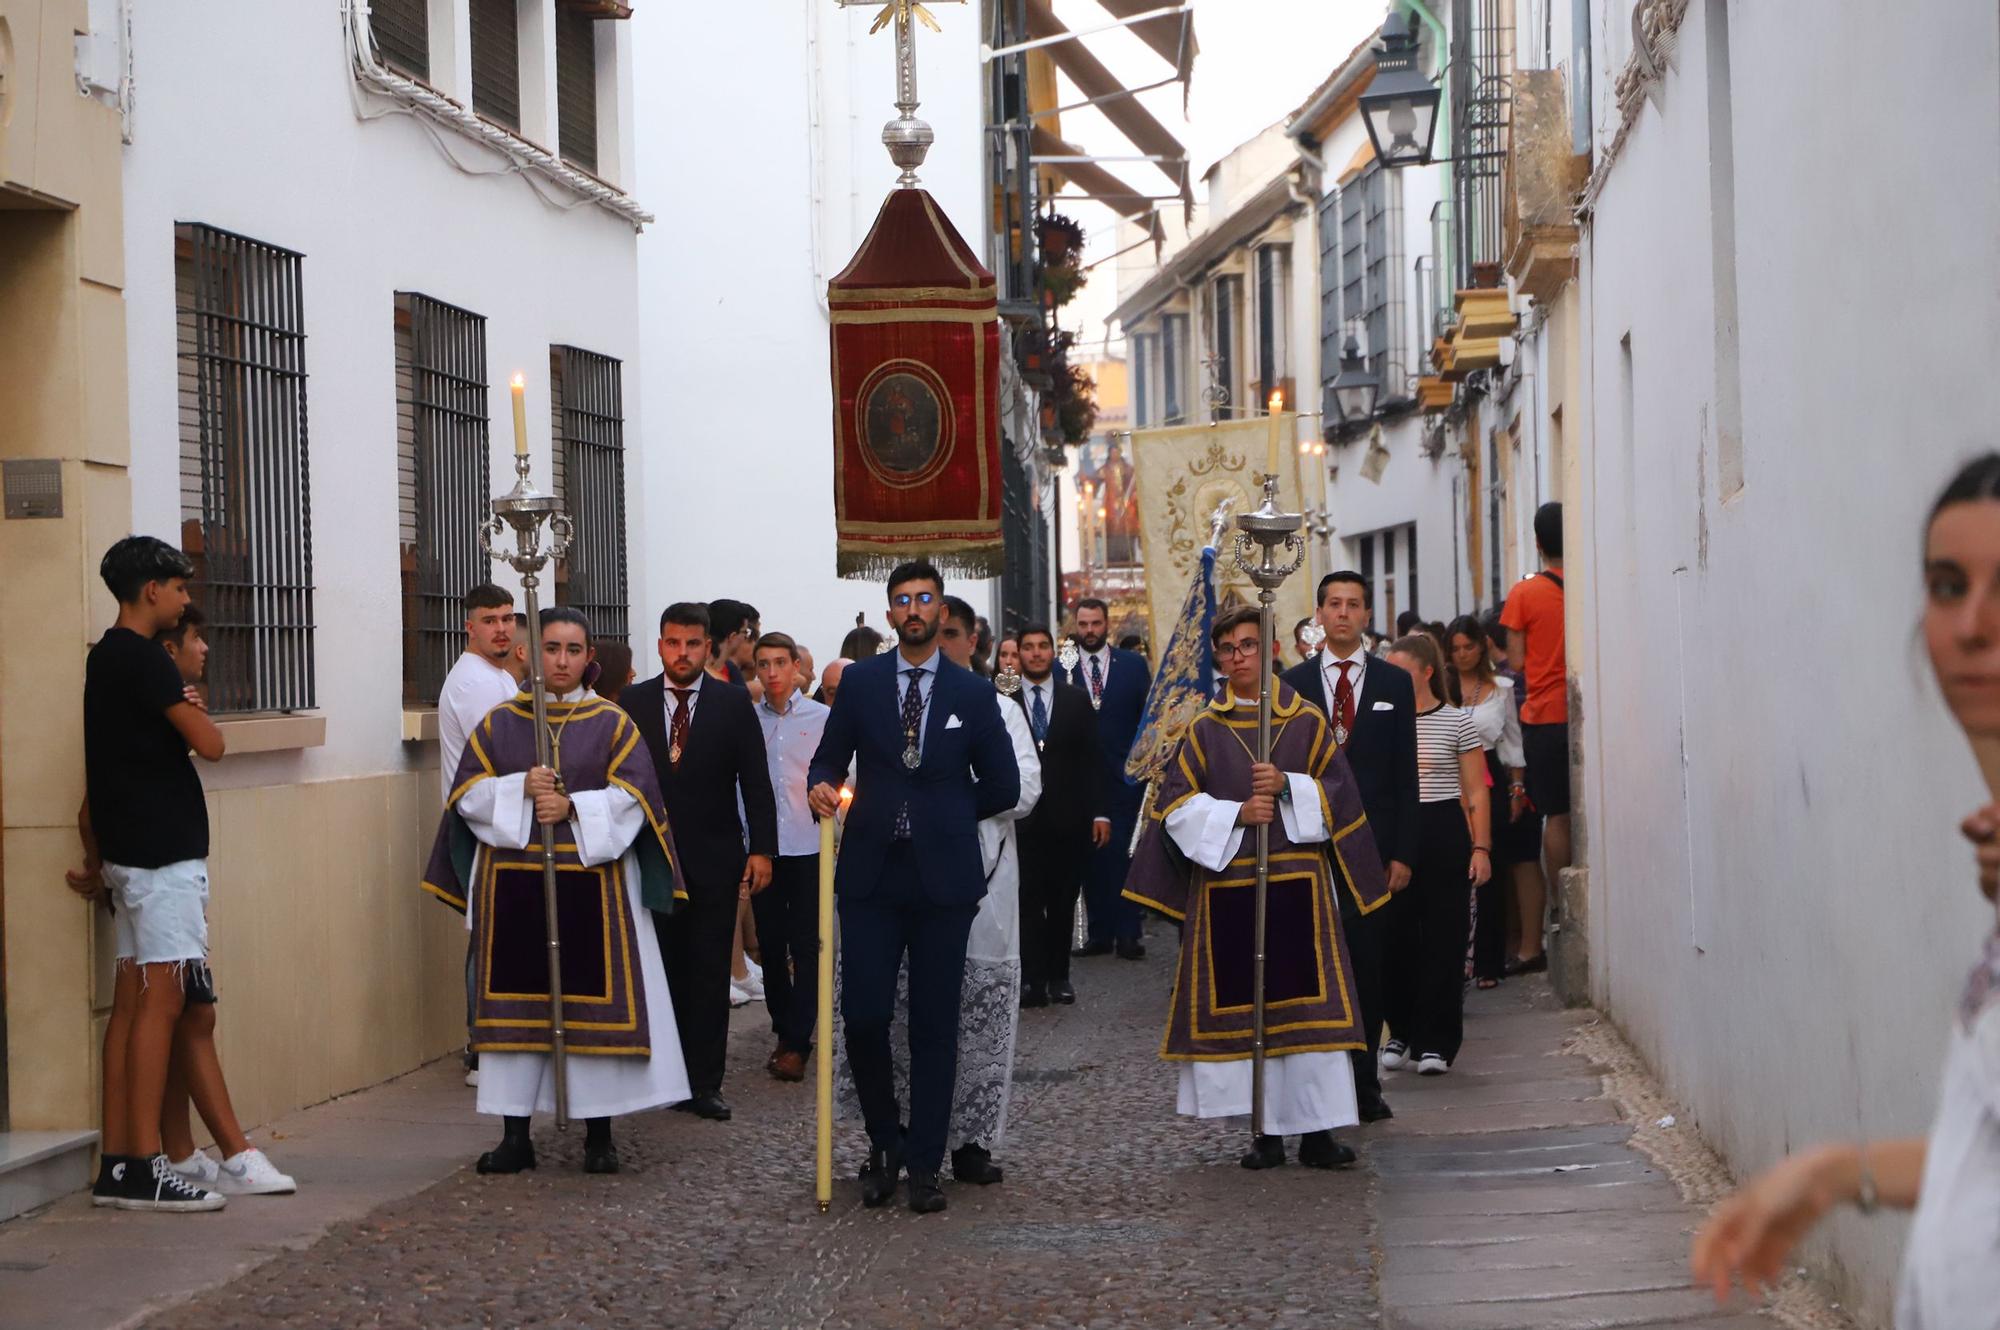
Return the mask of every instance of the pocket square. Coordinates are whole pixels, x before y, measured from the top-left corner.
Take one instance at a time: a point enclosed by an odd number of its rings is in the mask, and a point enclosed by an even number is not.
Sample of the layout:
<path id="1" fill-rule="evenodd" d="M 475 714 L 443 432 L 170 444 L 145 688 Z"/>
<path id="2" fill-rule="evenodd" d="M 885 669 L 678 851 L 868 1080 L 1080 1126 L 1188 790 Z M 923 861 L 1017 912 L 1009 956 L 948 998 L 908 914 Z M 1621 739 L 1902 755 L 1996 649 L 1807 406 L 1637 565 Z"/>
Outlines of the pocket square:
<path id="1" fill-rule="evenodd" d="M 1378 700 L 1373 705 L 1373 710 L 1378 711 L 1394 711 L 1394 704 L 1389 701 Z"/>
<path id="2" fill-rule="evenodd" d="M 960 718 L 955 714 L 951 714 L 948 719 L 945 728 L 947 731 L 963 727 Z"/>

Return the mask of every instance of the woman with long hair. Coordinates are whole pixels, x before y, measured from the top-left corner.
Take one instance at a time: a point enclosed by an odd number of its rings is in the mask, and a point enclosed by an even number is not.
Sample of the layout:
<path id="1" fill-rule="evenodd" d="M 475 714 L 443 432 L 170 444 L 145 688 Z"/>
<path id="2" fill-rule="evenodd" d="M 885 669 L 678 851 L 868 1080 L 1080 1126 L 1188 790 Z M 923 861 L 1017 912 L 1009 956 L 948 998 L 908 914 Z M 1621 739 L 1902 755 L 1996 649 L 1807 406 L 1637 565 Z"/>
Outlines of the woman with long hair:
<path id="1" fill-rule="evenodd" d="M 1505 977 L 1507 962 L 1519 952 L 1509 947 L 1509 916 L 1521 917 L 1514 907 L 1523 875 L 1532 874 L 1536 900 L 1540 899 L 1540 819 L 1525 798 L 1524 757 L 1513 678 L 1495 669 L 1488 632 L 1477 617 L 1465 614 L 1447 627 L 1448 656 L 1464 708 L 1471 713 L 1485 753 L 1493 843 L 1493 876 L 1476 890 L 1472 961 L 1477 987 L 1490 990 Z"/>
<path id="2" fill-rule="evenodd" d="M 2000 1299 L 2000 1110 L 2000 931 L 1988 933 L 1951 1019 L 1940 1105 L 1929 1137 L 1820 1144 L 1781 1161 L 1720 1205 L 1695 1239 L 1691 1260 L 1695 1277 L 1723 1299 L 1734 1282 L 1754 1291 L 1772 1285 L 1791 1263 L 1791 1250 L 1831 1209 L 1848 1202 L 1869 1213 L 1877 1204 L 1916 1211 L 1906 1247 L 1895 1321 L 1900 1330 L 1943 1330 L 1993 1326 Z M 1925 533 L 1923 639 L 1946 705 L 1990 773 L 2000 741 L 2000 453 L 1988 453 L 1965 466 L 1943 491 L 1931 512 Z M 1994 809 L 1989 805 L 1966 822 L 1963 831 L 1979 845 L 1982 875 L 1993 865 Z"/>
<path id="3" fill-rule="evenodd" d="M 1472 891 L 1491 877 L 1488 796 L 1483 750 L 1470 712 L 1446 703 L 1439 694 L 1447 674 L 1433 637 L 1422 631 L 1401 637 L 1389 647 L 1387 661 L 1408 671 L 1414 683 L 1419 797 L 1418 848 L 1409 883 L 1389 902 L 1383 1010 L 1392 1036 L 1381 1045 L 1380 1064 L 1389 1071 L 1411 1066 L 1424 1075 L 1443 1074 L 1456 1058 L 1463 1036 L 1464 962 L 1470 934 Z"/>

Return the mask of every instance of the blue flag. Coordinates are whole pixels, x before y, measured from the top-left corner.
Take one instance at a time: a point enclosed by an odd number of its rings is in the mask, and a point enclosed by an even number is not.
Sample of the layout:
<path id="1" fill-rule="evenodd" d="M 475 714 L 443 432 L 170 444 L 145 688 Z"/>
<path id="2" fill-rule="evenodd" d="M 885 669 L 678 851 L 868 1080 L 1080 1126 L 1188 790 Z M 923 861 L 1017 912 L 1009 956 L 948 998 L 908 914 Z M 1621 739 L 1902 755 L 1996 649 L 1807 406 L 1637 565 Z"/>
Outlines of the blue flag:
<path id="1" fill-rule="evenodd" d="M 1214 572 L 1217 553 L 1212 545 L 1203 548 L 1195 577 L 1164 648 L 1138 735 L 1131 749 L 1126 768 L 1127 779 L 1136 784 L 1156 780 L 1166 768 L 1189 725 L 1212 698 L 1214 671 L 1210 633 L 1217 609 Z"/>

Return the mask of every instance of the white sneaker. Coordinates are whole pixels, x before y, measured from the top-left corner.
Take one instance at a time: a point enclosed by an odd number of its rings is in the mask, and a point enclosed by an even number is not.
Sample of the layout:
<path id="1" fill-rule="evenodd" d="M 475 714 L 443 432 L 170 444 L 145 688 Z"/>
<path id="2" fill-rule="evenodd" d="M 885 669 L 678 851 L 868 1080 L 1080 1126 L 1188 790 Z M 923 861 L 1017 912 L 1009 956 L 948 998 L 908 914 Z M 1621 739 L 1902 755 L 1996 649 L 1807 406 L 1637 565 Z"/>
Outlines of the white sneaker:
<path id="1" fill-rule="evenodd" d="M 215 1189 L 226 1195 L 262 1195 L 291 1194 L 296 1192 L 296 1183 L 293 1178 L 278 1171 L 261 1150 L 253 1147 L 221 1161 Z"/>
<path id="2" fill-rule="evenodd" d="M 742 1007 L 750 1003 L 753 999 L 752 995 L 742 985 L 745 981 L 737 981 L 732 978 L 729 988 L 729 1001 L 732 1008 Z"/>
<path id="3" fill-rule="evenodd" d="M 1416 1069 L 1420 1075 L 1429 1076 L 1444 1074 L 1449 1071 L 1449 1064 L 1441 1055 L 1428 1052 L 1421 1055 L 1416 1062 Z"/>
<path id="4" fill-rule="evenodd" d="M 220 1172 L 219 1165 L 201 1149 L 197 1148 L 187 1160 L 171 1163 L 174 1171 L 199 1188 L 210 1190 L 221 1190 L 217 1185 Z"/>
<path id="5" fill-rule="evenodd" d="M 464 1080 L 464 1084 L 470 1087 L 477 1087 L 480 1083 L 480 1073 L 479 1068 L 475 1067 L 467 1070 Z"/>
<path id="6" fill-rule="evenodd" d="M 1393 1071 L 1403 1069 L 1409 1065 L 1408 1048 L 1401 1040 L 1389 1040 L 1383 1044 L 1379 1054 L 1379 1064 L 1381 1068 Z"/>
<path id="7" fill-rule="evenodd" d="M 765 999 L 765 986 L 762 970 L 752 962 L 746 962 L 747 973 L 745 978 L 740 980 L 732 980 L 732 985 L 740 988 L 753 1001 L 761 1001 Z"/>

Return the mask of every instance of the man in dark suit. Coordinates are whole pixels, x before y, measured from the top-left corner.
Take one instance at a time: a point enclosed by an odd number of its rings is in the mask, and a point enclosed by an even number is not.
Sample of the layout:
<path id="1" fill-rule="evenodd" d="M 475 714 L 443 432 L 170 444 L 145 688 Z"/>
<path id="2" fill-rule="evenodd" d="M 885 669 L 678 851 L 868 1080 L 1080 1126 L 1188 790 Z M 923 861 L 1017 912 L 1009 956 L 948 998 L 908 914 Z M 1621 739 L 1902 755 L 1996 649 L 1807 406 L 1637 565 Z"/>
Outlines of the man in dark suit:
<path id="1" fill-rule="evenodd" d="M 1018 824 L 1021 857 L 1022 1007 L 1075 1003 L 1075 992 L 1069 978 L 1072 919 L 1091 849 L 1109 844 L 1113 825 L 1104 803 L 1104 765 L 1088 694 L 1056 678 L 1054 640 L 1048 625 L 1030 622 L 1017 634 L 1023 680 L 1015 699 L 1026 713 L 1042 759 L 1043 795 L 1030 815 Z"/>
<path id="2" fill-rule="evenodd" d="M 893 1197 L 902 1166 L 908 1163 L 910 1208 L 922 1214 L 945 1209 L 938 1181 L 950 1123 L 964 967 L 970 927 L 986 889 L 977 828 L 979 820 L 1013 808 L 1019 799 L 1019 771 L 993 686 L 943 657 L 936 640 L 944 609 L 942 576 L 928 563 L 905 563 L 888 578 L 889 617 L 899 648 L 849 665 L 808 772 L 810 805 L 821 818 L 837 813 L 840 787 L 852 775 L 853 794 L 836 871 L 844 1029 L 848 1059 L 872 1149 L 860 1177 L 864 1205 L 878 1207 Z M 898 975 L 908 954 L 910 1097 L 907 1140 L 894 1088 L 890 1037 Z"/>
<path id="3" fill-rule="evenodd" d="M 1127 781 L 1124 767 L 1141 725 L 1150 684 L 1150 672 L 1143 656 L 1108 644 L 1108 606 L 1100 599 L 1084 598 L 1076 606 L 1076 639 L 1083 656 L 1066 681 L 1084 689 L 1096 712 L 1097 732 L 1104 775 L 1103 809 L 1110 817 L 1109 835 L 1091 855 L 1084 888 L 1088 919 L 1087 944 L 1072 953 L 1077 956 L 1099 956 L 1115 951 L 1123 959 L 1136 960 L 1144 957 L 1138 907 L 1123 897 L 1130 847 L 1144 789 Z"/>
<path id="4" fill-rule="evenodd" d="M 1419 808 L 1414 690 L 1408 673 L 1369 656 L 1364 635 L 1372 613 L 1372 590 L 1360 573 L 1336 570 L 1319 583 L 1317 617 L 1327 636 L 1320 653 L 1283 674 L 1286 683 L 1330 718 L 1336 739 L 1354 774 L 1376 846 L 1383 858 L 1392 893 L 1407 885 L 1416 853 Z M 1358 989 L 1368 1047 L 1353 1054 L 1357 1096 L 1364 1123 L 1392 1116 L 1381 1091 L 1377 1061 L 1382 1025 L 1382 910 L 1363 915 L 1350 895 L 1341 894 L 1340 906 Z"/>
<path id="5" fill-rule="evenodd" d="M 776 809 L 761 726 L 749 693 L 707 674 L 711 644 L 708 610 L 699 602 L 671 604 L 662 616 L 658 648 L 664 675 L 626 688 L 619 703 L 633 717 L 655 764 L 689 898 L 671 920 L 656 919 L 692 1096 L 681 1108 L 711 1120 L 728 1121 L 732 1111 L 721 1095 L 728 1032 L 730 979 L 738 903 L 768 886 L 777 845 Z"/>

